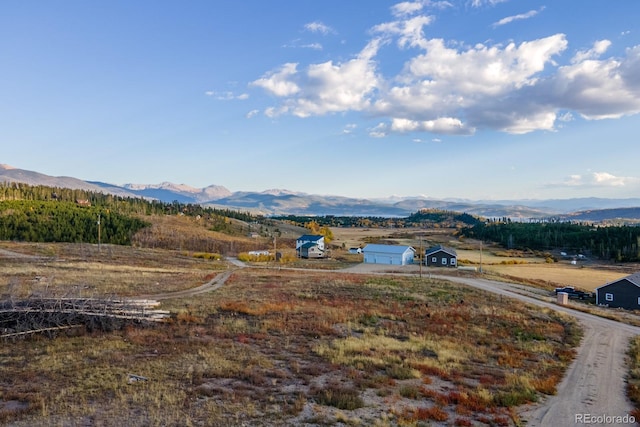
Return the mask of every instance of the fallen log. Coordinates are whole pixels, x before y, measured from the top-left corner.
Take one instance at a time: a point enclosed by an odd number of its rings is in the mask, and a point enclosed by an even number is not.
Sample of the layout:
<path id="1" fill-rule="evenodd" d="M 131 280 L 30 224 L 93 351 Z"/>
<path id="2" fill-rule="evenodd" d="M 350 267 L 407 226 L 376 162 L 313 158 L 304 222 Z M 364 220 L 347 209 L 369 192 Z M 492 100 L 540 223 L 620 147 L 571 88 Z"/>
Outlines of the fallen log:
<path id="1" fill-rule="evenodd" d="M 85 326 L 81 324 L 76 325 L 71 325 L 54 327 L 42 328 L 34 330 L 12 333 L 0 335 L 0 338 L 7 338 L 21 336 L 31 334 L 46 332 L 62 330 L 81 327 Z"/>

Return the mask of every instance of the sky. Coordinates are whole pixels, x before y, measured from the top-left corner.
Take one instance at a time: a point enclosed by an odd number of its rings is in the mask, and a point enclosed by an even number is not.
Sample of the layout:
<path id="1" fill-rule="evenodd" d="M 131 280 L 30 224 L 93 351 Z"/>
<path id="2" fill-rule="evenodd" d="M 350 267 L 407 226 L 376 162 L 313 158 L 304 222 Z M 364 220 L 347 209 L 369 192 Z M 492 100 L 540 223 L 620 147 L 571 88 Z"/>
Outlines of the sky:
<path id="1" fill-rule="evenodd" d="M 556 199 L 579 197 L 627 198 L 640 196 L 640 22 L 640 0 L 553 0 L 344 1 L 254 0 L 131 0 L 88 1 L 0 0 L 0 163 L 49 175 L 118 184 L 157 184 L 164 181 L 200 188 L 217 184 L 236 192 L 281 189 L 316 194 L 366 198 L 417 196 L 479 200 Z"/>

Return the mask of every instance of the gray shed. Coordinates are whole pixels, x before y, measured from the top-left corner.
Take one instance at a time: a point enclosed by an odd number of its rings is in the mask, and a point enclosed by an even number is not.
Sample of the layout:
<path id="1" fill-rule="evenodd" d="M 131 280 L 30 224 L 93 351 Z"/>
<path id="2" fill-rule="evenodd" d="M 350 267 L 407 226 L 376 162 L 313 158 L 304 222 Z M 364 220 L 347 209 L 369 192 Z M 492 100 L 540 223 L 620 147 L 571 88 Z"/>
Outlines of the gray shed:
<path id="1" fill-rule="evenodd" d="M 640 310 L 640 272 L 639 272 L 608 283 L 596 288 L 596 304 L 601 305 L 605 305 L 609 307 L 622 308 L 630 310 Z"/>

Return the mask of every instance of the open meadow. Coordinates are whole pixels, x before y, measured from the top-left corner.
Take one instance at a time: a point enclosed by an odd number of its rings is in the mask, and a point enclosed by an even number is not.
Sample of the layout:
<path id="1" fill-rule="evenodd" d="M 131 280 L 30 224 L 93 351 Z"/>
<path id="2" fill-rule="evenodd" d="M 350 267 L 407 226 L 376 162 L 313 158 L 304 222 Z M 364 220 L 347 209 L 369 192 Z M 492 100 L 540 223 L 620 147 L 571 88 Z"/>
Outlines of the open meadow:
<path id="1" fill-rule="evenodd" d="M 405 277 L 385 277 L 333 272 L 287 270 L 275 268 L 247 268 L 236 270 L 220 289 L 195 296 L 164 300 L 161 308 L 171 311 L 171 321 L 155 324 L 131 324 L 119 330 L 60 333 L 54 338 L 34 335 L 26 339 L 5 339 L 0 352 L 0 422 L 15 426 L 86 425 L 416 425 L 423 423 L 466 425 L 517 425 L 518 417 L 514 408 L 553 393 L 580 340 L 580 330 L 569 317 L 514 302 L 506 304 L 497 296 L 444 281 Z M 71 245 L 6 243 L 1 248 L 22 257 L 0 256 L 5 274 L 0 290 L 5 298 L 18 298 L 28 290 L 64 296 L 77 291 L 81 283 L 93 296 L 149 294 L 193 287 L 230 268 L 225 262 L 176 251 L 149 250 L 137 248 Z"/>
<path id="2" fill-rule="evenodd" d="M 214 252 L 215 248 L 243 250 L 269 248 L 272 239 L 222 238 L 197 221 L 181 218 L 162 218 L 135 240 L 137 246 L 0 242 L 0 296 L 10 302 L 36 297 L 65 298 L 112 298 L 163 295 L 161 309 L 170 312 L 169 320 L 159 323 L 136 321 L 108 330 L 75 328 L 54 333 L 4 338 L 0 352 L 0 423 L 16 426 L 119 425 L 142 426 L 331 425 L 416 426 L 420 425 L 497 426 L 520 425 L 518 408 L 552 394 L 574 356 L 582 332 L 573 318 L 550 310 L 537 308 L 451 282 L 415 274 L 395 276 L 348 272 L 360 263 L 363 256 L 348 254 L 345 249 L 383 242 L 427 247 L 438 243 L 457 249 L 462 264 L 545 289 L 567 284 L 586 288 L 625 274 L 623 269 L 582 267 L 563 262 L 550 263 L 547 255 L 509 251 L 485 245 L 481 256 L 479 242 L 457 238 L 453 230 L 361 229 L 333 229 L 332 260 L 301 260 L 285 256 L 285 263 L 257 262 L 241 269 Z M 187 291 L 231 274 L 216 290 L 195 294 Z M 291 252 L 296 229 L 276 242 L 278 251 Z M 3 334 L 12 332 L 5 324 Z"/>

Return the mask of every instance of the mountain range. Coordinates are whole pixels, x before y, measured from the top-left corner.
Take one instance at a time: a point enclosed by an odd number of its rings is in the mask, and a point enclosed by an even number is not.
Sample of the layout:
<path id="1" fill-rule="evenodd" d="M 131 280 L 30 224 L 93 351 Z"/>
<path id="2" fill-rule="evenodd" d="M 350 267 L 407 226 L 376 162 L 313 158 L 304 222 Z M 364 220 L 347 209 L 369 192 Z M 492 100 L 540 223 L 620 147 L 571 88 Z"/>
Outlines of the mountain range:
<path id="1" fill-rule="evenodd" d="M 640 219 L 640 198 L 619 199 L 593 198 L 510 200 L 475 200 L 453 199 L 439 200 L 423 196 L 409 197 L 392 197 L 380 199 L 365 199 L 326 195 L 316 195 L 279 189 L 251 192 L 233 192 L 221 185 L 211 185 L 204 188 L 195 188 L 187 185 L 165 182 L 158 184 L 131 184 L 117 185 L 94 181 L 87 181 L 65 176 L 56 177 L 0 164 L 0 182 L 13 182 L 62 188 L 68 188 L 107 193 L 123 197 L 140 197 L 168 202 L 199 204 L 219 208 L 226 208 L 268 215 L 318 215 L 404 217 L 421 209 L 437 209 L 462 212 L 485 217 L 521 219 L 550 217 L 586 221 L 603 221 L 617 218 L 635 220 Z"/>

